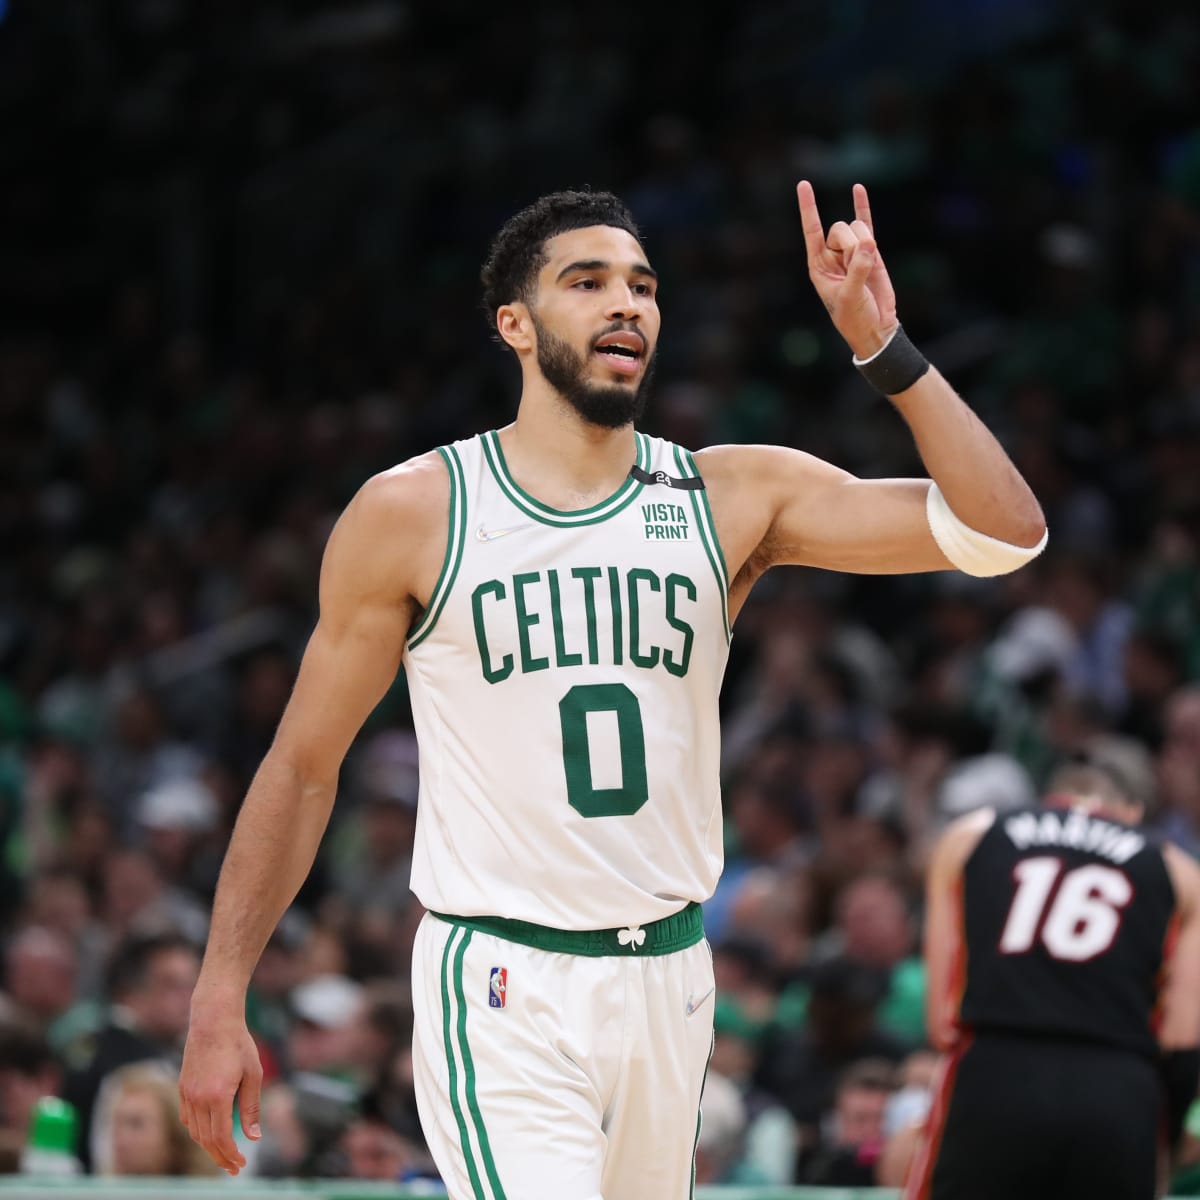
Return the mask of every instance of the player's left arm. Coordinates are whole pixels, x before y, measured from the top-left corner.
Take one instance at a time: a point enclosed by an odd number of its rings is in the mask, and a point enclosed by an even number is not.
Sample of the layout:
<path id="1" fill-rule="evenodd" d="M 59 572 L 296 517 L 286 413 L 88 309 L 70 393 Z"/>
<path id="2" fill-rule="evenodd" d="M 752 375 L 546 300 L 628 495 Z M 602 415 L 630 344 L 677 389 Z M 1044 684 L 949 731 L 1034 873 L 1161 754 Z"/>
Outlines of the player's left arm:
<path id="1" fill-rule="evenodd" d="M 1164 847 L 1164 857 L 1176 896 L 1176 911 L 1179 927 L 1173 950 L 1166 966 L 1166 975 L 1161 993 L 1161 1019 L 1158 1026 L 1158 1040 L 1166 1050 L 1190 1048 L 1200 1045 L 1200 866 L 1187 854 L 1169 842 Z"/>
<path id="2" fill-rule="evenodd" d="M 963 903 L 961 889 L 963 868 L 981 838 L 994 821 L 994 811 L 982 808 L 963 817 L 947 827 L 933 850 L 926 878 L 926 903 L 924 937 L 924 956 L 926 967 L 926 1024 L 929 1038 L 935 1049 L 949 1051 L 958 1040 L 958 1015 L 962 981 L 960 976 L 965 948 L 963 942 Z"/>
<path id="3" fill-rule="evenodd" d="M 1176 912 L 1179 925 L 1174 947 L 1166 966 L 1166 975 L 1160 995 L 1160 1017 L 1157 1034 L 1161 1049 L 1160 1070 L 1165 1094 L 1169 1145 L 1173 1148 L 1178 1145 L 1187 1111 L 1196 1096 L 1200 1067 L 1200 866 L 1189 856 L 1175 846 L 1167 843 L 1164 847 L 1164 858 L 1176 896 Z"/>
<path id="4" fill-rule="evenodd" d="M 914 349 L 894 377 L 906 386 L 888 396 L 910 428 L 930 479 L 863 480 L 812 456 L 781 447 L 718 447 L 699 455 L 703 474 L 735 480 L 743 497 L 749 492 L 760 519 L 760 538 L 744 558 L 761 570 L 781 562 L 865 573 L 893 573 L 959 568 L 976 575 L 1006 574 L 1034 556 L 1043 546 L 1047 528 L 1037 499 L 995 437 L 933 366 L 910 383 L 914 363 L 924 361 Z M 859 361 L 898 352 L 901 338 L 894 291 L 875 241 L 867 192 L 860 184 L 854 187 L 855 220 L 833 224 L 826 236 L 810 184 L 801 182 L 798 193 L 810 277 L 837 328 Z"/>

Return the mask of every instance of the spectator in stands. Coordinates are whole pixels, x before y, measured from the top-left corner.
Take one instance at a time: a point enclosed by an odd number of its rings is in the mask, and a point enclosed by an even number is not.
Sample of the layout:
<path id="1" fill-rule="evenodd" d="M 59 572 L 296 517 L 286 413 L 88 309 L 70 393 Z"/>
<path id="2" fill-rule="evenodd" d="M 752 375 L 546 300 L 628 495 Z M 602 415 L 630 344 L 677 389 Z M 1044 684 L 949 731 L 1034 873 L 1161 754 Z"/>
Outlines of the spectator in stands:
<path id="1" fill-rule="evenodd" d="M 24 914 L 30 925 L 44 928 L 65 938 L 73 950 L 76 968 L 76 993 L 82 1000 L 93 1002 L 98 998 L 103 986 L 104 959 L 107 952 L 108 936 L 103 926 L 94 916 L 92 899 L 86 881 L 72 868 L 64 866 L 47 868 L 33 875 L 28 882 Z"/>
<path id="2" fill-rule="evenodd" d="M 1189 685 L 1173 694 L 1166 705 L 1164 739 L 1158 758 L 1157 771 L 1161 810 L 1157 823 L 1167 837 L 1194 855 L 1200 855 L 1200 685 Z"/>
<path id="3" fill-rule="evenodd" d="M 286 1056 L 286 1041 L 293 1017 L 288 995 L 302 982 L 303 965 L 302 953 L 308 932 L 308 922 L 298 909 L 289 910 L 273 932 L 255 968 L 247 998 L 247 1024 L 258 1045 L 263 1062 L 265 1083 L 272 1082 L 280 1075 Z"/>
<path id="4" fill-rule="evenodd" d="M 891 1061 L 866 1059 L 852 1064 L 839 1079 L 832 1108 L 821 1124 L 819 1140 L 805 1148 L 797 1168 L 797 1182 L 822 1187 L 872 1187 L 875 1182 L 876 1165 L 884 1147 L 884 1116 L 887 1104 L 896 1087 L 896 1067 Z"/>
<path id="5" fill-rule="evenodd" d="M 252 1174 L 266 1178 L 284 1178 L 304 1174 L 313 1158 L 313 1136 L 304 1118 L 300 1101 L 293 1089 L 286 1082 L 264 1085 L 261 1116 L 263 1136 L 254 1158 Z M 340 1136 L 349 1118 L 339 1109 L 335 1126 L 336 1136 Z"/>
<path id="6" fill-rule="evenodd" d="M 34 870 L 49 868 L 58 864 L 62 859 L 72 833 L 72 826 L 84 810 L 97 805 L 90 759 L 83 747 L 67 740 L 46 737 L 30 755 L 21 816 L 21 836 L 28 867 Z"/>
<path id="7" fill-rule="evenodd" d="M 757 1043 L 778 1016 L 780 984 L 773 962 L 773 946 L 768 937 L 760 937 L 746 933 L 737 933 L 726 937 L 713 947 L 714 976 L 716 987 L 716 1004 L 745 1036 Z"/>
<path id="8" fill-rule="evenodd" d="M 412 1141 L 377 1115 L 365 1113 L 351 1122 L 342 1136 L 341 1149 L 346 1161 L 346 1175 L 350 1178 L 401 1183 L 424 1176 L 428 1170 L 428 1161 Z"/>
<path id="9" fill-rule="evenodd" d="M 961 779 L 964 771 L 978 776 L 981 771 L 1001 774 L 1001 786 L 1024 786 L 1032 798 L 1032 791 L 1019 767 L 1004 756 L 998 764 L 988 750 L 993 736 L 988 724 L 960 704 L 914 702 L 895 706 L 882 724 L 875 741 L 877 764 L 856 795 L 855 808 L 859 814 L 901 829 L 909 860 L 920 869 L 925 849 L 935 833 L 963 804 L 976 802 L 975 789 L 964 788 Z M 1009 783 L 1015 774 L 1016 785 Z"/>
<path id="10" fill-rule="evenodd" d="M 886 974 L 887 990 L 878 1015 L 879 1025 L 905 1042 L 914 1044 L 924 1040 L 925 971 L 920 956 L 916 952 L 917 928 L 909 897 L 904 887 L 890 875 L 862 875 L 848 884 L 836 898 L 834 906 L 835 923 L 819 950 L 843 954 L 850 959 Z"/>
<path id="11" fill-rule="evenodd" d="M 878 1186 L 900 1188 L 904 1186 L 914 1156 L 920 1144 L 929 1111 L 941 1056 L 931 1049 L 924 1048 L 911 1053 L 899 1067 L 897 1090 L 888 1099 L 883 1121 L 884 1146 L 876 1164 L 876 1182 Z"/>
<path id="12" fill-rule="evenodd" d="M 15 935 L 5 950 L 5 987 L 8 995 L 26 1017 L 47 1037 L 59 1018 L 63 1018 L 76 1000 L 77 962 L 75 951 L 68 939 L 59 932 L 37 926 L 28 926 Z"/>
<path id="13" fill-rule="evenodd" d="M 755 1084 L 754 1079 L 764 1035 L 763 1026 L 748 1019 L 728 997 L 717 996 L 714 1014 L 714 1047 L 709 1066 L 709 1077 L 720 1076 L 738 1089 L 744 1114 L 744 1132 L 740 1158 L 746 1179 L 754 1178 L 763 1183 L 784 1186 L 793 1181 L 799 1138 L 796 1122 L 772 1094 Z"/>
<path id="14" fill-rule="evenodd" d="M 1125 669 L 1125 651 L 1133 626 L 1133 613 L 1128 602 L 1115 598 L 1111 577 L 1111 564 L 1096 555 L 1077 555 L 1057 557 L 1048 568 L 1046 599 L 1051 609 L 1065 619 L 1075 638 L 1075 651 L 1067 661 L 1063 681 L 1070 693 L 1092 697 L 1111 715 L 1120 716 L 1126 704 Z"/>
<path id="15" fill-rule="evenodd" d="M 97 1174 L 107 1176 L 210 1176 L 219 1173 L 212 1161 L 190 1138 L 178 1115 L 177 1078 L 174 1073 L 154 1064 L 136 1063 L 116 1070 L 108 1078 L 97 1114 L 95 1170 Z"/>
<path id="16" fill-rule="evenodd" d="M 726 927 L 726 941 L 750 938 L 768 947 L 768 966 L 777 982 L 802 972 L 810 956 L 812 915 L 811 885 L 808 870 L 797 865 L 789 867 L 757 867 L 746 875 L 734 899 Z"/>
<path id="17" fill-rule="evenodd" d="M 12 1135 L 14 1144 L 23 1145 L 27 1135 L 30 1115 L 37 1100 L 45 1096 L 58 1096 L 62 1083 L 62 1071 L 45 1037 L 38 1029 L 19 1018 L 9 1017 L 0 1022 L 0 1129 Z"/>
<path id="18" fill-rule="evenodd" d="M 96 759 L 96 780 L 101 800 L 118 831 L 125 837 L 134 836 L 135 799 L 169 780 L 197 777 L 203 769 L 204 758 L 197 748 L 171 736 L 161 704 L 148 688 L 134 686 L 116 707 L 114 734 L 99 746 Z"/>
<path id="19" fill-rule="evenodd" d="M 104 865 L 101 917 L 110 935 L 116 940 L 137 934 L 166 930 L 178 930 L 195 944 L 203 944 L 207 932 L 208 912 L 197 896 L 165 876 L 156 859 L 146 849 L 119 848 L 109 855 Z"/>
<path id="20" fill-rule="evenodd" d="M 815 1131 L 833 1102 L 838 1081 L 851 1064 L 863 1058 L 881 1058 L 895 1063 L 904 1057 L 904 1044 L 878 1027 L 877 1012 L 885 994 L 886 977 L 877 970 L 843 957 L 830 960 L 814 968 L 804 1027 L 797 1030 L 772 1032 L 765 1040 L 756 1084 L 780 1099 L 801 1125 Z"/>
<path id="21" fill-rule="evenodd" d="M 239 783 L 237 790 L 240 796 L 270 745 L 295 679 L 295 665 L 290 655 L 281 647 L 275 646 L 253 653 L 241 666 L 235 705 L 237 719 L 228 725 L 221 749 L 221 760 L 229 766 Z"/>
<path id="22" fill-rule="evenodd" d="M 705 924 L 709 937 L 720 940 L 749 872 L 758 867 L 785 869 L 803 864 L 811 854 L 805 841 L 811 823 L 798 789 L 784 781 L 767 779 L 748 771 L 726 792 L 726 807 L 735 851 L 713 895 L 704 905 Z"/>
<path id="23" fill-rule="evenodd" d="M 1153 629 L 1135 628 L 1125 647 L 1123 671 L 1127 700 L 1118 728 L 1142 744 L 1158 745 L 1163 739 L 1163 718 L 1170 696 L 1187 683 L 1188 649 L 1182 638 L 1173 632 Z"/>
<path id="24" fill-rule="evenodd" d="M 326 974 L 309 979 L 294 988 L 290 997 L 293 1019 L 287 1038 L 286 1052 L 289 1075 L 295 1091 L 316 1093 L 349 1110 L 360 1099 L 362 1082 L 359 1076 L 361 1036 L 366 1008 L 366 998 L 363 986 L 345 976 Z"/>
<path id="25" fill-rule="evenodd" d="M 381 980 L 366 985 L 361 1027 L 356 1055 L 361 1064 L 367 1105 L 380 1113 L 382 1118 L 398 1130 L 418 1126 L 412 1071 L 412 1043 L 413 1013 L 410 990 L 407 984 Z"/>
<path id="26" fill-rule="evenodd" d="M 199 893 L 216 881 L 197 874 L 197 868 L 202 868 L 200 851 L 203 843 L 217 829 L 220 814 L 218 800 L 212 788 L 201 779 L 184 777 L 161 782 L 141 797 L 136 808 L 136 832 L 144 848 L 157 866 L 162 878 L 192 894 Z"/>
<path id="27" fill-rule="evenodd" d="M 742 1160 L 746 1127 L 746 1113 L 739 1089 L 730 1081 L 710 1070 L 706 1077 L 700 1108 L 700 1119 L 695 1154 L 695 1181 L 698 1186 L 736 1184 L 754 1185 L 768 1182 L 751 1169 L 747 1169 Z"/>
<path id="28" fill-rule="evenodd" d="M 393 923 L 415 903 L 409 885 L 419 783 L 415 739 L 411 733 L 391 730 L 375 735 L 364 748 L 360 766 L 361 807 L 355 819 L 357 827 L 346 840 L 354 843 L 343 851 L 344 860 L 336 879 L 337 893 L 360 929 L 380 943 L 387 946 Z"/>
<path id="29" fill-rule="evenodd" d="M 155 1059 L 178 1069 L 189 1018 L 190 998 L 199 971 L 199 957 L 192 943 L 178 934 L 164 933 L 126 939 L 116 950 L 109 969 L 107 985 L 110 1007 L 107 1022 L 82 1044 L 68 1049 L 68 1063 L 72 1065 L 63 1088 L 63 1097 L 74 1105 L 79 1115 L 79 1141 L 76 1152 L 86 1167 L 93 1160 L 92 1119 L 98 1093 L 109 1074 L 123 1065 Z"/>

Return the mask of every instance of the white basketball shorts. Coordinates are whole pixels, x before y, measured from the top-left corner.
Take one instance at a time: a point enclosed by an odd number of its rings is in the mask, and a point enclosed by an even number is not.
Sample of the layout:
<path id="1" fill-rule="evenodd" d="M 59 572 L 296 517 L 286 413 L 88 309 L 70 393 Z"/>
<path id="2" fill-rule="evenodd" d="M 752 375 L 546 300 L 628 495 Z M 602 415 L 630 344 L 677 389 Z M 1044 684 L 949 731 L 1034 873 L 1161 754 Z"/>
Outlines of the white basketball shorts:
<path id="1" fill-rule="evenodd" d="M 699 1102 L 712 1045 L 714 981 L 711 953 L 703 937 L 698 905 L 643 927 L 575 934 L 490 918 L 424 917 L 416 935 L 413 960 L 414 1066 L 417 1101 L 425 1136 L 452 1200 L 690 1200 L 694 1187 L 694 1154 L 699 1131 Z"/>

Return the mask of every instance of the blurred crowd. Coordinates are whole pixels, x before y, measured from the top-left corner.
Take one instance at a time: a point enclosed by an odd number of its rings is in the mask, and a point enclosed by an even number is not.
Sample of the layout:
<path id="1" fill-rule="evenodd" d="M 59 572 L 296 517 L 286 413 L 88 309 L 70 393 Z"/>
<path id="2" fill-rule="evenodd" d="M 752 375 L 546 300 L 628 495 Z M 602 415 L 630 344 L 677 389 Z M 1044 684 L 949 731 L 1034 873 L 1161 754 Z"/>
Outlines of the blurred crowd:
<path id="1" fill-rule="evenodd" d="M 220 858 L 244 791 L 272 737 L 315 615 L 317 568 L 331 522 L 365 477 L 415 452 L 508 420 L 518 384 L 478 315 L 477 270 L 496 225 L 540 191 L 592 183 L 628 198 L 662 279 L 663 347 L 646 430 L 692 445 L 749 440 L 794 444 L 866 476 L 922 473 L 902 421 L 860 383 L 806 280 L 793 183 L 814 179 L 826 221 L 846 216 L 851 181 L 866 182 L 906 328 L 1002 438 L 1047 511 L 1051 547 L 1030 569 L 992 582 L 949 574 L 879 579 L 780 569 L 758 584 L 738 623 L 723 700 L 727 871 L 704 915 L 717 969 L 716 1042 L 698 1151 L 699 1182 L 896 1183 L 928 1103 L 934 1060 L 925 1043 L 919 889 L 932 840 L 960 812 L 1032 803 L 1057 765 L 1082 756 L 1105 764 L 1181 846 L 1200 854 L 1200 16 L 1189 2 L 835 4 L 768 2 L 698 9 L 680 26 L 661 8 L 616 1 L 589 19 L 551 4 L 488 14 L 469 4 L 47 0 L 10 6 L 0 37 L 0 751 L 0 1168 L 18 1169 L 37 1098 L 58 1094 L 76 1108 L 78 1159 L 97 1174 L 203 1174 L 176 1115 L 173 1085 Z M 247 1015 L 265 1062 L 264 1141 L 248 1149 L 254 1175 L 434 1179 L 414 1112 L 407 954 L 420 911 L 407 886 L 419 774 L 402 677 L 351 749 L 323 853 L 255 971 Z"/>

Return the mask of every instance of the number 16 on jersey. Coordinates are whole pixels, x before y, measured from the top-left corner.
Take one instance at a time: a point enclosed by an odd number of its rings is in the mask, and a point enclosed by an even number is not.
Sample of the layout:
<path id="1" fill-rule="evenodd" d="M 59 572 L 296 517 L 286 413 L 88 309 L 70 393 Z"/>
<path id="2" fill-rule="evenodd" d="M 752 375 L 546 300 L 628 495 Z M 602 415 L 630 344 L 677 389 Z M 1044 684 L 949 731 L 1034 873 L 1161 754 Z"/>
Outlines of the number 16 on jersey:
<path id="1" fill-rule="evenodd" d="M 1053 959 L 1081 963 L 1104 953 L 1112 944 L 1120 925 L 1124 909 L 1133 896 L 1133 887 L 1125 873 L 1112 867 L 1092 863 L 1063 872 L 1064 861 L 1054 856 L 1041 856 L 1020 860 L 1012 871 L 1017 884 L 998 947 L 1005 954 L 1025 954 L 1038 939 Z"/>

